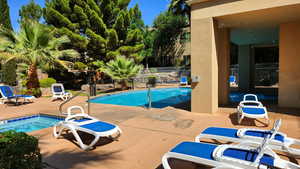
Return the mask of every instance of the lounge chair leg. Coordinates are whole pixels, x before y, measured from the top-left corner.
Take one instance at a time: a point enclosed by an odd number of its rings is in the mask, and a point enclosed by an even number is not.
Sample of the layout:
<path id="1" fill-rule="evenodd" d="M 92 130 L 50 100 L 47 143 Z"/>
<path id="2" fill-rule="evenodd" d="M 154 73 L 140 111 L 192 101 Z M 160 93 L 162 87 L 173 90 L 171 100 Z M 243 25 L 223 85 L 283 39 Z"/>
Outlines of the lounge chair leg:
<path id="1" fill-rule="evenodd" d="M 238 112 L 238 124 L 241 124 L 243 118 L 244 118 L 242 114 L 241 116 Z"/>
<path id="2" fill-rule="evenodd" d="M 164 155 L 162 159 L 162 162 L 164 169 L 171 169 L 171 168 L 168 161 L 169 157 L 168 155 Z"/>
<path id="3" fill-rule="evenodd" d="M 79 145 L 83 150 L 87 151 L 91 149 L 92 148 L 88 146 L 83 143 L 79 135 L 75 129 L 70 129 L 75 138 Z"/>

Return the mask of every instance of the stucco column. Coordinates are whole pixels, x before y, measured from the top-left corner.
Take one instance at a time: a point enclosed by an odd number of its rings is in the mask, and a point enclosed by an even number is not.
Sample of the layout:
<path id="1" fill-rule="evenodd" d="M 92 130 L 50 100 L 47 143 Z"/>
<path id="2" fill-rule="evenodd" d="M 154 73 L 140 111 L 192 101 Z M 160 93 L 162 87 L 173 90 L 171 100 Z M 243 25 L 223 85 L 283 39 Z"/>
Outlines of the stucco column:
<path id="1" fill-rule="evenodd" d="M 215 32 L 216 24 L 213 20 L 213 18 L 205 18 L 207 19 L 192 20 L 191 29 L 191 68 L 192 76 L 199 76 L 199 83 L 192 83 L 192 95 L 191 108 L 192 112 L 203 113 L 213 113 L 217 111 L 218 107 L 218 69 L 217 58 L 216 45 Z"/>
<path id="2" fill-rule="evenodd" d="M 230 66 L 230 33 L 229 29 L 225 28 L 221 28 L 223 29 L 217 29 L 217 45 L 218 65 L 218 91 L 219 101 L 219 105 L 224 105 L 228 104 L 229 98 L 229 86 Z"/>
<path id="3" fill-rule="evenodd" d="M 279 57 L 279 96 L 278 101 L 280 107 L 291 107 L 300 108 L 300 56 L 299 58 L 300 50 L 300 45 L 299 41 L 300 37 L 300 22 L 295 23 L 288 23 L 280 25 L 280 31 L 279 52 L 280 50 Z"/>
<path id="4" fill-rule="evenodd" d="M 242 91 L 248 92 L 250 90 L 251 86 L 251 54 L 250 45 L 240 45 L 238 48 L 238 54 L 239 72 L 239 89 Z"/>

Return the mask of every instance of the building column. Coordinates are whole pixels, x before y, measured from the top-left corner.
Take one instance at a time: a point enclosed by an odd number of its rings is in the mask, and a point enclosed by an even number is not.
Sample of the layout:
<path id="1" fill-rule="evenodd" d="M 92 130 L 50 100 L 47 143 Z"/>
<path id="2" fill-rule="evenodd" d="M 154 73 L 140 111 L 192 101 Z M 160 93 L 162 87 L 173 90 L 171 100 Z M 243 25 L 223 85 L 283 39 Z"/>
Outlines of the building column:
<path id="1" fill-rule="evenodd" d="M 250 45 L 240 45 L 238 48 L 238 54 L 239 72 L 239 88 L 241 91 L 248 92 L 251 90 L 251 83 L 252 85 L 251 78 L 251 69 L 252 69 L 251 65 L 253 64 L 252 61 Z"/>
<path id="2" fill-rule="evenodd" d="M 192 83 L 192 93 L 191 108 L 192 112 L 203 113 L 215 113 L 218 109 L 218 65 L 217 60 L 216 39 L 215 35 L 216 23 L 212 18 L 205 18 L 207 19 L 192 20 L 191 29 L 191 70 L 192 76 L 199 76 L 199 83 Z"/>
<path id="3" fill-rule="evenodd" d="M 288 23 L 280 25 L 279 52 L 280 50 L 279 57 L 279 91 L 278 102 L 280 107 L 300 108 L 300 59 L 299 55 L 300 51 L 300 45 L 299 41 L 300 37 L 300 22 L 295 22 L 293 23 Z"/>
<path id="4" fill-rule="evenodd" d="M 217 40 L 217 45 L 218 65 L 218 89 L 219 105 L 227 105 L 229 101 L 229 95 L 230 91 L 229 90 L 230 86 L 229 86 L 230 66 L 230 30 L 227 28 L 220 28 L 222 29 L 218 29 Z"/>

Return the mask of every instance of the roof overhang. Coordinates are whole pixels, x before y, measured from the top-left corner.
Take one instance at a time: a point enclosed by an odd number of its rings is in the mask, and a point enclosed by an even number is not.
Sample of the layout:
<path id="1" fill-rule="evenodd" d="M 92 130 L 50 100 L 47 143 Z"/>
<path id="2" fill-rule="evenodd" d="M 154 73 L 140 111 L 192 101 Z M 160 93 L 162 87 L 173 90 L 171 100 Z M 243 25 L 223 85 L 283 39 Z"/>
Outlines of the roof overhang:
<path id="1" fill-rule="evenodd" d="M 201 3 L 209 1 L 216 1 L 214 0 L 188 0 L 187 3 L 187 4 L 191 6 L 192 5 L 194 4 Z"/>

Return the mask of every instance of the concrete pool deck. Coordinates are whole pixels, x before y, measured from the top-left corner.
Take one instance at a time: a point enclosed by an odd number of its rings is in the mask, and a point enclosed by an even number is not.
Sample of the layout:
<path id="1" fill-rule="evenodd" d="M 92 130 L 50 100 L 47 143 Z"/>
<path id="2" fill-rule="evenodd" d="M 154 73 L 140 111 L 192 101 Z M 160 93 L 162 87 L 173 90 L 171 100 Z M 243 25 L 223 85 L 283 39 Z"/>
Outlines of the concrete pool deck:
<path id="1" fill-rule="evenodd" d="M 274 112 L 270 112 L 271 125 L 264 128 L 264 124 L 250 119 L 243 121 L 242 125 L 237 125 L 236 118 L 235 109 L 231 108 L 219 108 L 218 113 L 212 114 L 199 114 L 169 107 L 162 109 L 153 109 L 149 110 L 137 107 L 129 107 L 99 104 L 91 104 L 91 115 L 105 121 L 111 122 L 119 125 L 124 134 L 119 138 L 119 141 L 111 142 L 109 140 L 103 139 L 94 150 L 86 152 L 80 149 L 69 139 L 55 139 L 52 135 L 52 128 L 45 129 L 29 133 L 40 138 L 40 146 L 44 161 L 50 165 L 46 168 L 63 169 L 139 169 L 161 169 L 161 159 L 164 154 L 177 144 L 183 141 L 193 141 L 195 136 L 204 128 L 212 126 L 242 128 L 251 127 L 267 129 L 271 128 L 274 120 L 281 118 L 283 123 L 280 131 L 287 133 L 289 137 L 300 139 L 300 110 L 293 110 L 292 114 L 298 114 L 298 116 L 293 115 L 281 114 Z M 38 98 L 34 103 L 16 106 L 12 105 L 0 105 L 0 119 L 4 119 L 33 114 L 40 113 L 59 115 L 58 107 L 61 101 L 52 102 L 50 98 Z M 86 97 L 78 97 L 69 104 L 64 107 L 64 111 L 68 106 L 75 105 L 82 105 L 86 104 Z M 191 164 L 182 162 L 178 162 L 178 168 L 191 169 L 196 167 Z M 290 159 L 292 161 L 300 163 L 300 160 Z M 285 110 L 282 112 L 288 112 L 292 110 Z M 283 155 L 282 158 L 289 159 Z"/>

